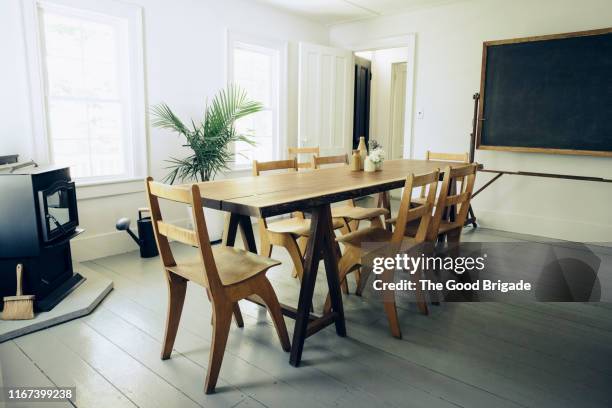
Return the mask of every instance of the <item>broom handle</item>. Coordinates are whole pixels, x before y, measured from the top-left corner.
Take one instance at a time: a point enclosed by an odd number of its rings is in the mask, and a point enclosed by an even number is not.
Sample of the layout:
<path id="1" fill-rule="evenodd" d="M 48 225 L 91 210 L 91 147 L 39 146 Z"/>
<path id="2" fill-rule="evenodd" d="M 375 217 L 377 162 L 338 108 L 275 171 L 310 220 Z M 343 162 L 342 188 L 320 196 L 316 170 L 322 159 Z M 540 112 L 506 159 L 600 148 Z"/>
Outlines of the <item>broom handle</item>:
<path id="1" fill-rule="evenodd" d="M 21 296 L 22 294 L 22 264 L 17 264 L 16 271 L 16 277 L 17 283 L 16 296 Z"/>

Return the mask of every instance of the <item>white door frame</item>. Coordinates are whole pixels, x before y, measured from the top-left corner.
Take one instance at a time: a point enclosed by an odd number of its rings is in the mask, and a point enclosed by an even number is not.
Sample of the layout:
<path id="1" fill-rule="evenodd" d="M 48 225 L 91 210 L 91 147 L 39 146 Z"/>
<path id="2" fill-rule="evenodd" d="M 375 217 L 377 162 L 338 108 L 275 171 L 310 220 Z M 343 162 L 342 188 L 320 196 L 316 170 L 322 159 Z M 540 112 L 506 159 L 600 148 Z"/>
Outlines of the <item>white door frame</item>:
<path id="1" fill-rule="evenodd" d="M 414 152 L 413 124 L 414 91 L 415 66 L 416 50 L 416 33 L 411 33 L 399 36 L 388 37 L 380 39 L 370 40 L 355 44 L 345 47 L 354 52 L 363 51 L 372 51 L 391 48 L 408 48 L 408 52 L 406 86 L 405 117 L 404 128 L 404 158 L 413 158 Z"/>

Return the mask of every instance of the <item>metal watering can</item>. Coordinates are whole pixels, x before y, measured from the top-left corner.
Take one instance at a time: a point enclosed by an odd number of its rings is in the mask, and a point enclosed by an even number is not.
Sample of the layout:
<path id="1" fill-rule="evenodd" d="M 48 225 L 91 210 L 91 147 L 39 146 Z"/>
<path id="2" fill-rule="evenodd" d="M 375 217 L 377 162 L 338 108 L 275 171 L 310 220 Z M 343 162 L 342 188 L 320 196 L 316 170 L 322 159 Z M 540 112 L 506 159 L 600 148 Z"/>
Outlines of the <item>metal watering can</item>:
<path id="1" fill-rule="evenodd" d="M 126 231 L 134 240 L 138 245 L 140 249 L 140 256 L 143 258 L 150 258 L 159 255 L 158 250 L 154 235 L 152 221 L 150 216 L 146 217 L 141 216 L 143 212 L 150 212 L 149 208 L 138 208 L 138 218 L 137 223 L 138 237 L 133 233 L 129 227 L 131 222 L 129 218 L 124 217 L 119 219 L 116 224 L 116 229 L 122 231 Z"/>

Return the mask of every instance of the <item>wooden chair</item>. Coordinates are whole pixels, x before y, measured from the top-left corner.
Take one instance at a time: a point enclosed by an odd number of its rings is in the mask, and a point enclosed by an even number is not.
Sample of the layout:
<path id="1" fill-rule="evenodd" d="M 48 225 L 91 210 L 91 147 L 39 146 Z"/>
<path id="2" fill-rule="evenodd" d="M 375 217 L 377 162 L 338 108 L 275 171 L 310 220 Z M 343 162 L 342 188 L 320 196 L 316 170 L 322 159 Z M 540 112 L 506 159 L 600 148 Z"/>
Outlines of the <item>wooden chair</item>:
<path id="1" fill-rule="evenodd" d="M 467 218 L 474 186 L 478 164 L 468 164 L 464 166 L 452 168 L 449 166 L 445 168 L 443 181 L 435 203 L 435 209 L 432 221 L 427 236 L 427 241 L 434 241 L 440 238 L 446 237 L 449 242 L 458 242 L 460 237 L 461 231 Z M 416 225 L 407 225 L 406 232 L 406 236 L 414 236 L 416 232 Z M 392 224 L 396 223 L 397 217 L 387 219 L 387 223 Z"/>
<path id="2" fill-rule="evenodd" d="M 266 305 L 274 323 L 283 350 L 290 351 L 289 338 L 275 291 L 265 274 L 268 269 L 281 263 L 237 248 L 218 245 L 211 247 L 205 221 L 199 187 L 195 184 L 189 189 L 167 185 L 155 182 L 149 176 L 146 185 L 154 232 L 164 269 L 168 286 L 169 300 L 165 332 L 161 356 L 162 360 L 170 358 L 178 328 L 185 297 L 187 282 L 191 281 L 204 287 L 211 302 L 213 331 L 205 389 L 206 394 L 214 391 L 222 362 L 230 327 L 232 313 L 239 313 L 238 301 L 253 295 L 259 297 Z M 159 198 L 191 205 L 196 230 L 185 229 L 163 221 L 159 204 Z M 183 262 L 176 262 L 169 245 L 169 238 L 199 248 L 197 259 Z"/>
<path id="3" fill-rule="evenodd" d="M 376 208 L 359 207 L 355 206 L 354 200 L 351 199 L 339 206 L 332 207 L 332 216 L 334 219 L 341 220 L 345 226 L 342 233 L 348 233 L 357 229 L 360 221 L 369 220 L 372 226 L 384 227 L 381 217 L 389 213 L 387 209 L 375 207 Z M 332 156 L 313 156 L 312 161 L 312 168 L 319 169 L 322 165 L 339 164 L 348 164 L 348 154 Z"/>
<path id="4" fill-rule="evenodd" d="M 448 242 L 459 242 L 461 233 L 468 215 L 472 195 L 474 187 L 478 164 L 468 164 L 464 166 L 452 168 L 449 165 L 444 171 L 444 176 L 439 194 L 436 201 L 435 210 L 427 237 L 427 241 L 433 241 L 443 234 L 447 237 Z M 412 228 L 408 233 L 415 233 L 414 227 Z"/>
<path id="5" fill-rule="evenodd" d="M 317 147 L 289 147 L 288 150 L 289 158 L 291 159 L 296 158 L 298 161 L 298 169 L 307 168 L 312 168 L 312 163 L 310 160 L 306 162 L 299 162 L 299 154 L 306 154 L 320 156 L 320 149 L 317 145 Z"/>
<path id="6" fill-rule="evenodd" d="M 349 273 L 362 267 L 362 259 L 367 258 L 367 253 L 390 246 L 408 250 L 426 240 L 432 217 L 432 211 L 438 184 L 439 170 L 433 172 L 417 176 L 410 174 L 406 179 L 399 210 L 395 230 L 391 232 L 379 226 L 373 226 L 355 231 L 337 238 L 338 242 L 344 244 L 345 251 L 339 262 L 339 279 L 342 283 Z M 401 334 L 394 295 L 389 291 L 383 302 L 393 337 L 401 338 Z M 423 187 L 428 191 L 425 204 L 415 207 L 410 205 L 413 190 Z M 417 306 L 422 313 L 427 314 L 427 305 L 420 290 L 417 290 Z M 405 238 L 406 227 L 412 223 L 416 223 L 417 231 L 414 237 Z M 384 282 L 393 282 L 395 270 L 384 271 L 381 277 Z M 363 275 L 360 284 L 360 291 L 364 287 L 368 277 Z M 325 311 L 331 308 L 329 294 L 325 306 Z M 367 243 L 367 249 L 363 246 Z"/>
<path id="7" fill-rule="evenodd" d="M 437 160 L 457 162 L 464 163 L 469 163 L 469 153 L 444 153 L 432 152 L 428 150 L 425 156 L 425 160 Z M 414 204 L 422 204 L 425 200 L 425 192 L 422 188 L 420 195 L 411 199 Z"/>
<path id="8" fill-rule="evenodd" d="M 299 212 L 293 212 L 290 218 L 269 222 L 265 218 L 259 219 L 259 232 L 261 243 L 261 250 L 260 254 L 270 258 L 273 246 L 280 246 L 285 248 L 288 252 L 294 265 L 294 271 L 293 276 L 297 277 L 301 280 L 303 273 L 303 262 L 304 250 L 310 231 L 310 219 L 305 218 L 303 213 Z M 298 171 L 298 166 L 297 157 L 289 160 L 284 160 L 265 162 L 253 161 L 253 175 L 257 176 L 266 171 L 281 170 Z M 343 227 L 342 223 L 338 221 L 333 223 L 335 229 Z"/>

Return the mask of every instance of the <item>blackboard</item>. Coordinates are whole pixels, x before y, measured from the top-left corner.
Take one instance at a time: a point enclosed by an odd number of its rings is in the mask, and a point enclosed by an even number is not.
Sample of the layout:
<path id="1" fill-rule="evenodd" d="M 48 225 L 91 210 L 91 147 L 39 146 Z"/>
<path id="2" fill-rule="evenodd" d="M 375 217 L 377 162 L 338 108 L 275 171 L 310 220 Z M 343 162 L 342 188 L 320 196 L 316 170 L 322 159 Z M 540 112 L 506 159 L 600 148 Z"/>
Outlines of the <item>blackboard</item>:
<path id="1" fill-rule="evenodd" d="M 592 31 L 508 40 L 484 42 L 483 53 L 477 148 L 481 149 L 605 156 L 612 156 L 612 28 Z"/>

